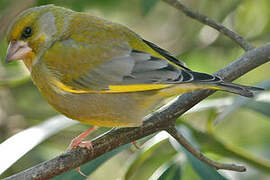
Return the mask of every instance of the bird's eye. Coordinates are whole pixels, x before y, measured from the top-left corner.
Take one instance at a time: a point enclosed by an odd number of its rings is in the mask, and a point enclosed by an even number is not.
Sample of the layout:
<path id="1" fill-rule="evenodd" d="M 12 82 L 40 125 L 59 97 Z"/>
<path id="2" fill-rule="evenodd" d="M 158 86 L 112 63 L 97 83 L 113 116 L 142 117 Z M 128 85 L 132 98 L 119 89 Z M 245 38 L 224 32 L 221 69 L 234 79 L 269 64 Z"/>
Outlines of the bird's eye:
<path id="1" fill-rule="evenodd" d="M 28 27 L 25 28 L 22 34 L 22 38 L 26 39 L 27 38 L 31 36 L 32 34 L 32 28 L 28 26 Z"/>

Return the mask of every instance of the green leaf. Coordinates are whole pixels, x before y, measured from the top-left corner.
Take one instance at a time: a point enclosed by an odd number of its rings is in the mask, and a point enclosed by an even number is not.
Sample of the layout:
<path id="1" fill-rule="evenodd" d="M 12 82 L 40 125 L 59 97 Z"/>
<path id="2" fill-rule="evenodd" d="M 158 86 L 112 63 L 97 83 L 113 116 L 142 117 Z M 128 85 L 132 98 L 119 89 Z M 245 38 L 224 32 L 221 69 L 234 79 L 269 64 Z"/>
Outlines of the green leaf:
<path id="1" fill-rule="evenodd" d="M 193 169 L 190 162 L 186 160 L 186 161 L 182 166 L 182 170 L 181 179 L 184 180 L 202 180 L 198 175 Z"/>
<path id="2" fill-rule="evenodd" d="M 137 157 L 130 166 L 127 171 L 125 175 L 125 179 L 129 179 L 136 171 L 151 155 L 160 145 L 167 141 L 167 139 L 162 139 L 164 140 L 160 141 L 149 148 L 143 152 L 138 155 Z"/>
<path id="3" fill-rule="evenodd" d="M 129 147 L 131 145 L 129 144 L 125 144 L 127 145 L 122 146 L 99 157 L 82 166 L 81 165 L 81 170 L 85 175 L 89 175 L 93 172 L 105 162 L 112 157 L 123 150 Z M 83 180 L 86 178 L 81 175 L 75 170 L 73 170 L 58 176 L 52 179 L 55 180 L 64 180 L 62 179 L 69 180 L 75 180 L 73 179 L 79 180 Z"/>
<path id="4" fill-rule="evenodd" d="M 220 174 L 212 167 L 206 164 L 195 157 L 178 143 L 175 139 L 171 138 L 170 137 L 170 141 L 173 146 L 177 150 L 181 152 L 184 152 L 192 166 L 192 167 L 197 174 L 204 180 L 214 179 L 217 180 L 225 180 L 227 179 Z M 184 134 L 184 135 L 194 147 L 198 147 L 197 143 L 194 140 L 191 134 L 188 130 L 187 128 L 183 128 L 183 126 L 178 126 L 177 129 L 179 133 Z"/>
<path id="5" fill-rule="evenodd" d="M 202 162 L 186 150 L 184 148 L 184 153 L 187 155 L 188 159 L 191 164 L 193 168 L 200 177 L 204 180 L 214 179 L 215 180 L 226 180 L 226 178 L 221 175 L 212 167 Z"/>
<path id="6" fill-rule="evenodd" d="M 164 132 L 160 132 L 162 133 L 159 133 L 144 144 L 144 148 L 131 163 L 125 174 L 124 179 L 130 180 L 139 179 L 147 179 L 152 176 L 155 171 L 163 164 L 166 163 L 171 160 L 176 153 L 176 151 L 171 147 L 169 142 L 167 133 Z M 164 133 L 166 134 L 166 136 L 162 136 L 164 135 Z"/>
<path id="7" fill-rule="evenodd" d="M 192 138 L 194 137 L 196 140 L 200 145 L 204 152 L 210 152 L 220 156 L 232 159 L 236 159 L 247 164 L 251 165 L 256 168 L 267 173 L 269 173 L 270 169 L 270 162 L 264 158 L 265 159 L 257 157 L 251 153 L 239 147 L 225 142 L 213 134 L 206 133 L 196 129 L 187 123 L 186 123 L 182 121 L 178 121 L 183 124 L 190 130 L 192 134 Z M 185 133 L 185 137 L 187 137 Z M 193 143 L 194 145 L 194 141 L 192 141 Z M 190 142 L 190 137 L 189 140 Z"/>
<path id="8" fill-rule="evenodd" d="M 270 103 L 264 102 L 258 102 L 255 101 L 251 102 L 244 106 L 246 107 L 253 110 L 263 114 L 264 115 L 268 117 L 270 117 Z"/>
<path id="9" fill-rule="evenodd" d="M 169 166 L 168 167 L 160 176 L 158 179 L 159 180 L 181 180 L 181 166 L 179 164 L 175 163 Z"/>
<path id="10" fill-rule="evenodd" d="M 227 108 L 221 113 L 219 115 L 215 120 L 215 124 L 216 124 L 220 121 L 234 112 L 238 109 L 252 102 L 254 102 L 254 99 L 250 98 L 242 97 L 240 96 L 235 98 L 233 104 L 231 105 Z M 267 80 L 263 82 L 259 84 L 258 83 L 258 87 L 261 87 L 266 89 L 264 90 L 269 90 L 270 88 L 270 80 Z M 257 95 L 262 92 L 256 92 L 253 94 Z"/>
<path id="11" fill-rule="evenodd" d="M 155 6 L 159 0 L 141 0 L 141 3 L 142 13 L 144 16 L 148 14 Z"/>
<path id="12" fill-rule="evenodd" d="M 0 151 L 0 158 L 2 162 L 1 161 L 0 170 L 0 174 L 1 174 L 28 152 L 35 147 L 53 135 L 66 128 L 77 123 L 77 122 L 74 121 L 67 118 L 63 116 L 56 116 L 54 117 L 49 119 L 44 122 L 39 124 L 40 125 L 33 126 L 18 133 L 9 138 L 2 143 L 1 142 Z M 24 143 L 23 147 L 22 145 L 22 140 Z M 12 152 L 12 156 L 10 156 L 10 152 Z"/>

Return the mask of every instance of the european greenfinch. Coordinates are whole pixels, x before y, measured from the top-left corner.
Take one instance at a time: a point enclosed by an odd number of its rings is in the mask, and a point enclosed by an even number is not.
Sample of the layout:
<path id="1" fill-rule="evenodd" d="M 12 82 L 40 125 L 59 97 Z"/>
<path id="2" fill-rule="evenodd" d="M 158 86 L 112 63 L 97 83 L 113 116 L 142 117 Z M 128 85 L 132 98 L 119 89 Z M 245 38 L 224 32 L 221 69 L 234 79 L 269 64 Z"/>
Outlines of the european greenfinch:
<path id="1" fill-rule="evenodd" d="M 68 9 L 52 5 L 30 8 L 22 13 L 14 20 L 8 31 L 7 39 L 9 46 L 5 61 L 9 62 L 22 59 L 31 73 L 32 80 L 46 99 L 55 109 L 69 118 L 93 125 L 111 127 L 129 127 L 140 126 L 145 116 L 158 106 L 161 102 L 169 97 L 199 89 L 211 89 L 227 91 L 249 97 L 253 96 L 252 91 L 261 90 L 261 88 L 238 85 L 229 82 L 225 82 L 218 76 L 192 71 L 182 62 L 163 49 L 152 43 L 145 40 L 125 26 L 105 20 L 87 13 L 75 12 Z"/>

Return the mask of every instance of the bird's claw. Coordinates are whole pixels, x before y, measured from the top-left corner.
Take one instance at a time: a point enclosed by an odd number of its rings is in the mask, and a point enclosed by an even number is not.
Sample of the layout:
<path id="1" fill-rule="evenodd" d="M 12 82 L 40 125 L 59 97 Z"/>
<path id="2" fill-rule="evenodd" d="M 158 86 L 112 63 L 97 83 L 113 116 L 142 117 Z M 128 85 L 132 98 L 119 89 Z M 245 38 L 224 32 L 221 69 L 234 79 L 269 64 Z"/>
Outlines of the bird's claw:
<path id="1" fill-rule="evenodd" d="M 79 174 L 85 177 L 88 177 L 81 171 L 80 167 L 77 167 L 76 170 Z"/>
<path id="2" fill-rule="evenodd" d="M 141 150 L 141 147 L 136 143 L 138 142 L 135 141 L 131 142 L 134 146 L 136 149 Z"/>

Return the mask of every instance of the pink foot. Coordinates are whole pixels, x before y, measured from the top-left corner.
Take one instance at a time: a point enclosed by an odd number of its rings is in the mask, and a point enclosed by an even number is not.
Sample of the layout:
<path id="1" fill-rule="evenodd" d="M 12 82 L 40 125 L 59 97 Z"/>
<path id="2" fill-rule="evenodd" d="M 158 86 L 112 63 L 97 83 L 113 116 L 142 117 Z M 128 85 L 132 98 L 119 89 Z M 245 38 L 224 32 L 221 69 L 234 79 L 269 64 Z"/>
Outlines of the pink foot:
<path id="1" fill-rule="evenodd" d="M 130 142 L 135 146 L 136 149 L 141 150 L 141 148 L 139 145 L 138 146 L 136 141 L 132 141 L 134 142 Z"/>
<path id="2" fill-rule="evenodd" d="M 90 150 L 93 152 L 94 149 L 92 144 L 91 141 L 78 141 L 78 139 L 74 138 L 76 139 L 72 140 L 71 144 L 69 145 L 68 150 L 80 147 L 89 149 Z"/>
<path id="3" fill-rule="evenodd" d="M 89 135 L 97 129 L 99 127 L 94 126 L 90 128 L 89 129 L 78 136 L 72 140 L 71 144 L 69 145 L 67 149 L 69 150 L 75 148 L 81 147 L 85 147 L 93 152 L 94 149 L 93 148 L 91 141 L 82 141 L 86 138 L 85 137 Z"/>
<path id="4" fill-rule="evenodd" d="M 76 171 L 82 176 L 87 177 L 80 169 L 80 167 L 79 167 L 75 169 L 77 170 Z"/>
<path id="5" fill-rule="evenodd" d="M 68 146 L 67 150 L 69 150 L 80 147 L 86 148 L 90 150 L 91 150 L 93 156 L 94 152 L 94 149 L 92 144 L 91 141 L 83 141 L 83 139 L 97 129 L 99 127 L 94 126 L 90 128 L 89 129 L 78 136 L 72 140 L 70 145 Z M 87 177 L 80 169 L 80 167 L 76 168 L 77 172 L 81 175 L 85 177 Z"/>

